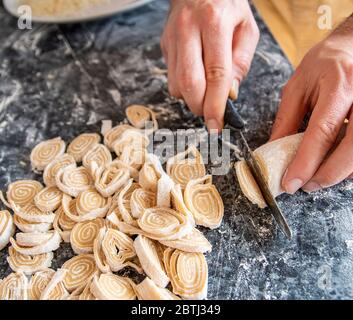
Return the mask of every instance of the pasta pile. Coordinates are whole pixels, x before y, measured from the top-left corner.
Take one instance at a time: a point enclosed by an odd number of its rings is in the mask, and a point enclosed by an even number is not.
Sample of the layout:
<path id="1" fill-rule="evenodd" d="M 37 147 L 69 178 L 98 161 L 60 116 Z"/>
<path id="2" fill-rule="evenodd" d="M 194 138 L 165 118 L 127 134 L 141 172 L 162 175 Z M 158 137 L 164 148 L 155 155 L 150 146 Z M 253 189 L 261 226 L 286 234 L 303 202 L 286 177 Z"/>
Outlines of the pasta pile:
<path id="1" fill-rule="evenodd" d="M 222 199 L 212 181 L 212 177 L 207 174 L 199 151 L 193 146 L 168 160 L 165 171 L 157 156 L 147 152 L 146 148 L 149 143 L 149 135 L 159 127 L 154 112 L 142 105 L 132 105 L 125 110 L 129 124 L 119 124 L 104 133 L 103 144 L 98 133 L 84 133 L 75 138 L 67 147 L 61 137 L 44 141 L 35 146 L 30 157 L 33 170 L 42 171 L 44 184 L 33 180 L 19 180 L 9 184 L 6 195 L 1 194 L 2 201 L 10 210 L 0 211 L 0 249 L 5 248 L 9 242 L 8 261 L 13 273 L 0 281 L 0 299 L 58 300 L 133 299 L 149 300 L 205 299 L 207 295 L 208 267 L 204 254 L 211 251 L 212 246 L 202 233 L 195 227 L 199 225 L 213 229 L 221 224 L 224 211 Z M 54 251 L 58 249 L 62 242 L 69 243 L 76 255 L 67 261 L 57 270 L 51 269 Z M 137 272 L 146 276 L 139 285 L 127 277 L 116 274 L 127 267 L 132 268 Z M 152 121 L 153 127 L 145 130 L 145 121 Z M 15 225 L 18 230 L 15 235 Z"/>

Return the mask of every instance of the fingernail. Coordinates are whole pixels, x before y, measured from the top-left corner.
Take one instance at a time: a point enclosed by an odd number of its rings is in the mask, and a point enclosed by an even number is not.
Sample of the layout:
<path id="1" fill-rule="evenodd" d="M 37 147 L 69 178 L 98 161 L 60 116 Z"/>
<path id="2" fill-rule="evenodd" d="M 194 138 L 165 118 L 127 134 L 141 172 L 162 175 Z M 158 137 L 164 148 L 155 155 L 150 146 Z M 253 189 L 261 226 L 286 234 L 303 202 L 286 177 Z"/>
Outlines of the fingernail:
<path id="1" fill-rule="evenodd" d="M 238 81 L 234 79 L 229 94 L 230 99 L 235 100 L 237 100 L 239 92 L 239 83 Z"/>
<path id="2" fill-rule="evenodd" d="M 314 181 L 309 181 L 311 182 L 306 183 L 302 188 L 304 191 L 308 193 L 317 191 L 321 189 L 322 188 L 319 184 Z"/>
<path id="3" fill-rule="evenodd" d="M 302 180 L 296 178 L 291 180 L 285 184 L 285 189 L 287 193 L 292 194 L 293 194 L 302 187 L 303 183 Z"/>
<path id="4" fill-rule="evenodd" d="M 210 119 L 206 121 L 206 124 L 208 131 L 213 131 L 217 130 L 217 132 L 219 131 L 221 127 L 219 123 L 216 119 Z"/>

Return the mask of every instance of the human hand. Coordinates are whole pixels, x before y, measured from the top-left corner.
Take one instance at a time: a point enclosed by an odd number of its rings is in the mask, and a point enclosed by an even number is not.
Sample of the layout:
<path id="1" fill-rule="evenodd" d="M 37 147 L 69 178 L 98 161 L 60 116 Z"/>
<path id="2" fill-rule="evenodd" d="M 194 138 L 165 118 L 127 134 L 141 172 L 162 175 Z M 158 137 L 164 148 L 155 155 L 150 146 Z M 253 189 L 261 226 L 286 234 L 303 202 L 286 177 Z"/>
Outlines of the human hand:
<path id="1" fill-rule="evenodd" d="M 285 136 L 296 133 L 306 113 L 312 110 L 312 114 L 302 142 L 294 159 L 283 176 L 282 185 L 286 192 L 292 194 L 302 187 L 307 193 L 334 185 L 351 176 L 353 172 L 353 116 L 351 111 L 353 104 L 353 19 L 339 28 L 325 40 L 309 51 L 283 90 L 282 99 L 271 136 L 271 141 Z M 337 138 L 346 118 L 350 120 L 344 138 L 337 144 Z"/>
<path id="2" fill-rule="evenodd" d="M 168 66 L 168 81 L 169 91 L 172 96 L 183 99 L 194 114 L 204 116 L 207 128 L 221 130 L 223 126 L 223 120 L 226 102 L 233 83 L 236 94 L 240 83 L 249 70 L 259 37 L 259 31 L 253 16 L 247 0 L 172 0 L 170 13 L 161 40 L 161 47 Z"/>

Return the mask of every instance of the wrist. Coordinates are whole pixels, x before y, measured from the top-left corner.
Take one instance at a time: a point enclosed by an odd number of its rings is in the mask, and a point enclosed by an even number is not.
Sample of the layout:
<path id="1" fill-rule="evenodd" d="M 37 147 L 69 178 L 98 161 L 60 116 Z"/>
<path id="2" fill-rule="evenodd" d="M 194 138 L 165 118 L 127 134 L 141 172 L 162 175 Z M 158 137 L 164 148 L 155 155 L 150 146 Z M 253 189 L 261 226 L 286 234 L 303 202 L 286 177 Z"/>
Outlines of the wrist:
<path id="1" fill-rule="evenodd" d="M 353 47 L 353 12 L 343 23 L 334 30 L 328 38 L 337 39 L 341 39 L 341 41 L 345 43 L 349 46 Z"/>

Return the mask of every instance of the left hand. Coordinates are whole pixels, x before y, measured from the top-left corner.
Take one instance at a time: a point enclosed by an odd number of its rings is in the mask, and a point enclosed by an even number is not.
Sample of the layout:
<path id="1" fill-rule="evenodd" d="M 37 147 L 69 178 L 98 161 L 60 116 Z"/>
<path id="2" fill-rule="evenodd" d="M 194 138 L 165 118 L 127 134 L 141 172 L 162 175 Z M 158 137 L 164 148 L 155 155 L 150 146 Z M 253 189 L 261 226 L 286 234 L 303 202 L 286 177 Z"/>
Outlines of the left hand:
<path id="1" fill-rule="evenodd" d="M 352 111 L 353 101 L 353 28 L 347 33 L 347 26 L 341 30 L 337 30 L 309 51 L 285 87 L 283 92 L 282 99 L 270 139 L 273 140 L 296 133 L 306 113 L 312 110 L 312 114 L 302 142 L 299 148 L 295 158 L 289 166 L 282 180 L 282 185 L 286 192 L 292 194 L 302 187 L 304 191 L 311 192 L 337 184 L 353 174 L 353 115 Z M 339 133 L 344 124 L 345 119 L 349 119 L 346 133 L 343 139 L 334 150 L 331 150 L 335 143 Z"/>

